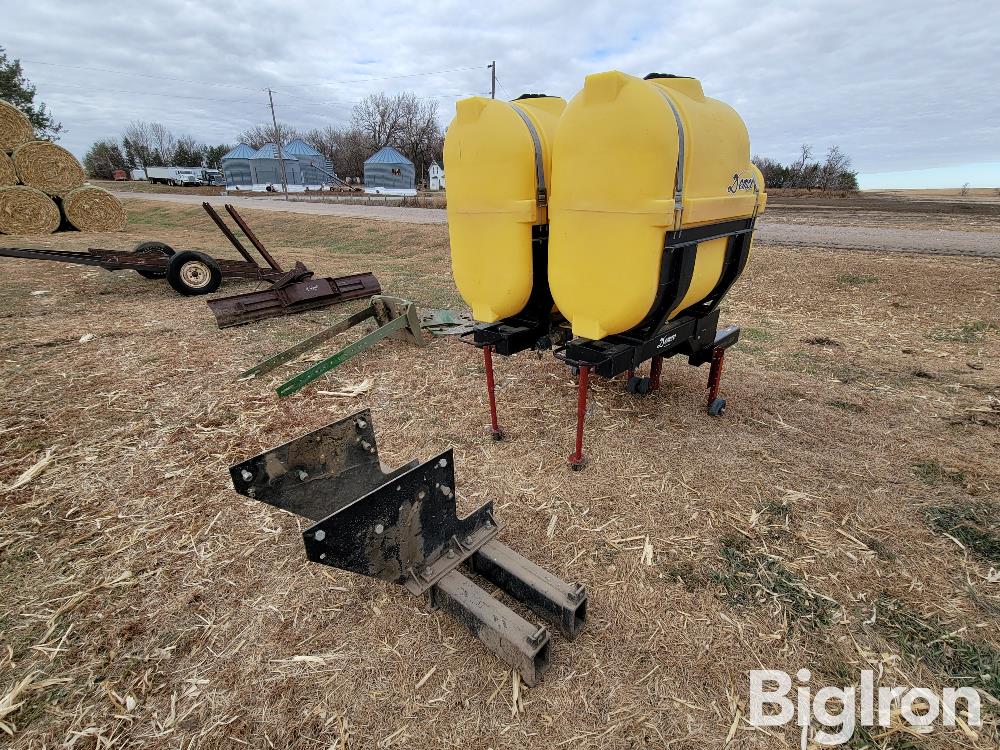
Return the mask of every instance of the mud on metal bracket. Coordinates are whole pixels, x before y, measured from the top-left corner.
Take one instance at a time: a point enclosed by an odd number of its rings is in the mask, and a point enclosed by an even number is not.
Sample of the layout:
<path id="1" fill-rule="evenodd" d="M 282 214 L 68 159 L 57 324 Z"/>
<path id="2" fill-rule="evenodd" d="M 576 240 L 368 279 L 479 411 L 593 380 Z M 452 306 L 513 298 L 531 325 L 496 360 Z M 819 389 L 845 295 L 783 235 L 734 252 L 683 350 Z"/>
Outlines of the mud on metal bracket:
<path id="1" fill-rule="evenodd" d="M 229 468 L 236 492 L 315 521 L 303 534 L 308 560 L 398 584 L 414 595 L 428 593 L 433 607 L 442 609 L 464 625 L 492 651 L 518 671 L 526 685 L 535 685 L 549 664 L 550 635 L 546 627 L 529 622 L 460 571 L 461 566 L 497 586 L 572 641 L 586 621 L 588 598 L 583 585 L 570 585 L 496 540 L 499 529 L 490 501 L 463 519 L 457 516 L 453 455 L 450 449 L 421 464 L 415 461 L 390 471 L 380 463 L 370 412 L 364 410 Z"/>

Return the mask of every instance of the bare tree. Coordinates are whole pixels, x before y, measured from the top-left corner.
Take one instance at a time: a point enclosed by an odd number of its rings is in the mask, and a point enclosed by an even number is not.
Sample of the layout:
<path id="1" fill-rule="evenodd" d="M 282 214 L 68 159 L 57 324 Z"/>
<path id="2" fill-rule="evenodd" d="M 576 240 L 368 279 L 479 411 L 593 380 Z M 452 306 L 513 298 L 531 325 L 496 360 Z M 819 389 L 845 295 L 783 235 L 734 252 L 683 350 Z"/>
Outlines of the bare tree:
<path id="1" fill-rule="evenodd" d="M 752 161 L 760 170 L 768 187 L 802 188 L 856 192 L 859 188 L 856 172 L 851 169 L 852 163 L 850 157 L 835 145 L 828 150 L 823 164 L 810 161 L 812 150 L 810 146 L 803 145 L 798 159 L 787 167 L 774 159 L 758 155 L 753 157 Z"/>
<path id="2" fill-rule="evenodd" d="M 790 187 L 809 187 L 810 176 L 809 161 L 812 157 L 812 146 L 808 144 L 802 144 L 800 148 L 800 157 L 790 165 Z"/>
<path id="3" fill-rule="evenodd" d="M 418 175 L 422 177 L 433 160 L 440 159 L 443 146 L 443 134 L 438 123 L 438 105 L 436 101 L 420 100 L 412 91 L 393 95 L 382 93 L 370 95 L 355 106 L 352 117 L 352 130 L 361 135 L 364 145 L 370 153 L 388 145 L 397 149 L 413 161 Z M 354 147 L 353 135 L 347 141 Z M 361 166 L 355 167 L 352 160 L 352 170 Z"/>
<path id="4" fill-rule="evenodd" d="M 970 184 L 971 183 L 967 182 L 962 185 L 960 191 L 960 195 L 964 197 L 969 194 Z"/>
<path id="5" fill-rule="evenodd" d="M 819 188 L 824 191 L 840 187 L 841 177 L 846 173 L 850 172 L 851 164 L 851 158 L 843 153 L 838 146 L 834 145 L 828 149 L 825 162 L 819 170 Z"/>
<path id="6" fill-rule="evenodd" d="M 139 168 L 144 168 L 148 166 L 155 166 L 154 144 L 149 123 L 142 121 L 131 121 L 122 134 L 122 143 L 126 157 L 130 164 Z"/>
<path id="7" fill-rule="evenodd" d="M 396 140 L 400 135 L 403 117 L 402 106 L 403 95 L 391 96 L 379 91 L 379 93 L 369 95 L 355 106 L 352 115 L 352 125 L 366 136 L 370 147 L 374 151 L 380 149 Z"/>
<path id="8" fill-rule="evenodd" d="M 333 165 L 335 173 L 341 177 L 360 177 L 363 173 L 363 162 L 371 153 L 368 146 L 366 137 L 358 129 L 340 129 L 330 126 L 319 129 L 310 130 L 302 136 L 304 140 L 322 153 Z"/>
<path id="9" fill-rule="evenodd" d="M 295 127 L 278 121 L 278 130 L 270 123 L 260 124 L 241 132 L 237 137 L 238 142 L 242 142 L 258 150 L 267 143 L 276 143 L 280 141 L 283 146 L 292 140 L 303 136 Z"/>
<path id="10" fill-rule="evenodd" d="M 398 141 L 398 148 L 414 162 L 419 181 L 425 175 L 432 161 L 440 158 L 443 148 L 443 135 L 437 120 L 438 110 L 438 102 L 431 100 L 419 100 L 412 93 L 400 95 L 401 125 Z"/>

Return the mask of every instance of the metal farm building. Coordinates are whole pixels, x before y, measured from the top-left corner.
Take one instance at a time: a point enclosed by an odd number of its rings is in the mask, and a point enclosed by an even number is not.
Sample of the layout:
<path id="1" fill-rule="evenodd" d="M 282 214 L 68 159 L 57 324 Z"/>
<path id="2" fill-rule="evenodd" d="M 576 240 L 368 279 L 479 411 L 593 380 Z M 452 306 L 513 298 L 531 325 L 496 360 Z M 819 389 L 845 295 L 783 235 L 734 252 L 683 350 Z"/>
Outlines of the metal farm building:
<path id="1" fill-rule="evenodd" d="M 250 146 L 244 143 L 240 143 L 221 158 L 221 165 L 225 178 L 226 187 L 236 189 L 251 189 L 253 182 L 251 163 L 255 150 Z"/>
<path id="2" fill-rule="evenodd" d="M 298 160 L 303 185 L 316 189 L 337 182 L 332 163 L 318 150 L 301 139 L 294 139 L 283 148 L 283 154 L 286 159 L 291 156 Z"/>
<path id="3" fill-rule="evenodd" d="M 259 186 L 273 185 L 280 190 L 282 180 L 277 147 L 272 143 L 267 143 L 258 150 L 251 159 L 251 166 L 253 173 L 254 185 Z M 297 159 L 282 150 L 285 175 L 289 188 L 302 185 L 301 172 Z"/>
<path id="4" fill-rule="evenodd" d="M 398 151 L 390 146 L 386 146 L 367 159 L 364 164 L 364 178 L 365 192 L 370 193 L 396 195 L 415 195 L 415 168 L 413 163 Z"/>

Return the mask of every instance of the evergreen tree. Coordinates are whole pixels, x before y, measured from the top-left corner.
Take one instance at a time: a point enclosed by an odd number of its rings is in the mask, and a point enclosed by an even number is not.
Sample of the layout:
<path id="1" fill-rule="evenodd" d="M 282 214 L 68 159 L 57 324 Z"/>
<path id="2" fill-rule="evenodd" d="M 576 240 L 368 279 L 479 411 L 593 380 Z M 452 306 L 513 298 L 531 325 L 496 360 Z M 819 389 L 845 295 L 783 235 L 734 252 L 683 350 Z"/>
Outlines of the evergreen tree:
<path id="1" fill-rule="evenodd" d="M 120 169 L 127 170 L 129 165 L 117 142 L 113 138 L 94 143 L 88 150 L 83 160 L 83 165 L 89 177 L 100 179 L 113 179 L 113 172 Z"/>
<path id="2" fill-rule="evenodd" d="M 44 103 L 35 104 L 36 89 L 24 76 L 19 59 L 9 60 L 3 47 L 0 47 L 0 99 L 11 104 L 26 115 L 34 128 L 36 137 L 43 139 L 57 140 L 57 135 L 62 129 L 62 125 L 54 120 Z"/>

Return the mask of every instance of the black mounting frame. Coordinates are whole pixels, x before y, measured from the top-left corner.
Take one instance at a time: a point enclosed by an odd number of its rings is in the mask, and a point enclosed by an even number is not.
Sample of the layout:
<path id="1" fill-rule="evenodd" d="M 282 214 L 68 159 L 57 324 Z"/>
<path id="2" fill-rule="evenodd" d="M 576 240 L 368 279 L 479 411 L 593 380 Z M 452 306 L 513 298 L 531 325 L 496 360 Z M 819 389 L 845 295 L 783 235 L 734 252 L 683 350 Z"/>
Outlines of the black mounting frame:
<path id="1" fill-rule="evenodd" d="M 553 300 L 548 281 L 548 224 L 532 226 L 532 251 L 533 285 L 528 301 L 522 311 L 517 314 L 492 323 L 478 325 L 470 332 L 463 336 L 462 340 L 480 348 L 490 347 L 499 354 L 507 356 L 529 349 L 546 349 L 551 347 L 553 337 L 561 333 L 560 326 L 566 322 L 562 316 L 553 313 Z"/>
<path id="2" fill-rule="evenodd" d="M 556 350 L 556 356 L 571 366 L 592 368 L 596 374 L 608 379 L 636 369 L 644 362 L 655 357 L 668 358 L 678 354 L 687 355 L 691 365 L 698 366 L 712 360 L 712 350 L 731 347 L 738 341 L 740 329 L 734 326 L 718 331 L 719 303 L 744 271 L 748 257 L 755 218 L 718 223 L 666 233 L 657 295 L 650 312 L 641 324 L 627 332 L 610 336 L 598 341 L 577 337 Z M 688 292 L 694 271 L 698 244 L 724 238 L 728 240 L 719 279 L 709 295 L 674 319 L 669 319 Z"/>
<path id="3" fill-rule="evenodd" d="M 751 217 L 665 232 L 657 294 L 645 319 L 633 329 L 598 340 L 568 337 L 569 323 L 553 311 L 553 301 L 547 282 L 543 286 L 537 281 L 548 276 L 542 260 L 547 263 L 547 226 L 541 234 L 534 255 L 534 278 L 536 282 L 529 305 L 516 316 L 476 327 L 470 334 L 472 343 L 483 350 L 491 419 L 490 432 L 495 441 L 506 436 L 498 421 L 492 354 L 511 355 L 527 349 L 553 348 L 554 356 L 572 367 L 579 374 L 576 446 L 568 461 L 575 470 L 583 467 L 583 429 L 590 372 L 609 379 L 625 373 L 629 392 L 646 394 L 659 388 L 663 359 L 682 354 L 693 367 L 711 363 L 708 385 L 707 409 L 710 415 L 720 416 L 727 406 L 719 391 L 725 351 L 739 340 L 740 328 L 734 325 L 718 330 L 720 302 L 746 268 L 757 214 Z M 690 290 L 699 244 L 724 239 L 726 244 L 720 276 L 707 297 L 671 319 Z M 649 378 L 638 377 L 636 372 L 647 360 L 651 361 Z"/>
<path id="4" fill-rule="evenodd" d="M 586 622 L 588 599 L 584 586 L 568 584 L 496 540 L 499 527 L 489 501 L 464 519 L 457 516 L 453 453 L 450 449 L 420 464 L 416 460 L 389 472 L 380 463 L 370 411 L 364 410 L 229 468 L 236 492 L 315 521 L 303 534 L 308 560 L 402 585 L 413 595 L 429 593 L 431 605 L 447 612 L 469 628 L 486 646 L 518 671 L 526 685 L 535 685 L 549 663 L 550 636 L 546 627 L 531 623 L 460 571 L 460 567 L 493 584 L 572 640 Z"/>

